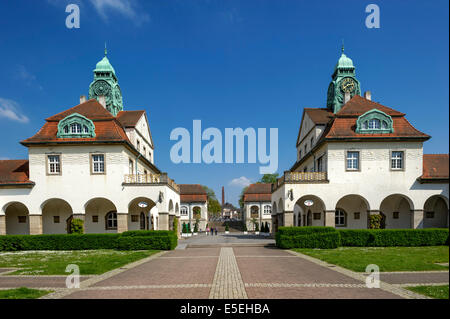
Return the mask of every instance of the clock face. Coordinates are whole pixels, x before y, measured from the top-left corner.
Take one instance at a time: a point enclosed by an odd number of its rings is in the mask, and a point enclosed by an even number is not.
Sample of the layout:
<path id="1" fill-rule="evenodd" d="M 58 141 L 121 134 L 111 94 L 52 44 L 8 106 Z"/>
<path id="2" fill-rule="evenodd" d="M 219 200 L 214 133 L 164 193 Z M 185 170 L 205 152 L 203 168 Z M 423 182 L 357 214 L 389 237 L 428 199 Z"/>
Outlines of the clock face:
<path id="1" fill-rule="evenodd" d="M 110 91 L 111 87 L 110 86 L 106 81 L 100 80 L 94 84 L 93 89 L 94 93 L 98 96 L 107 96 Z"/>
<path id="2" fill-rule="evenodd" d="M 356 84 L 354 80 L 351 78 L 344 78 L 341 82 L 341 90 L 346 93 L 352 93 L 354 92 L 356 88 Z"/>

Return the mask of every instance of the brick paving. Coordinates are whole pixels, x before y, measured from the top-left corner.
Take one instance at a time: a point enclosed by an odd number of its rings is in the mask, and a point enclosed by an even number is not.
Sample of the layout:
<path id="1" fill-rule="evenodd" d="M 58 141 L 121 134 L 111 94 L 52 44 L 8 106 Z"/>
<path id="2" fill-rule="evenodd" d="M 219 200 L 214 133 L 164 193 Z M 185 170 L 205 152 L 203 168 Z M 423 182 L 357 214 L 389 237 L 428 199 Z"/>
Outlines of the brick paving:
<path id="1" fill-rule="evenodd" d="M 162 252 L 98 276 L 82 277 L 79 289 L 65 289 L 65 276 L 10 276 L 4 268 L 0 274 L 0 289 L 14 288 L 24 286 L 32 288 L 50 288 L 56 292 L 42 298 L 50 298 L 89 299 L 93 298 L 122 299 L 166 298 L 193 299 L 219 298 L 234 299 L 256 298 L 283 299 L 319 298 L 346 299 L 367 299 L 426 298 L 403 288 L 412 285 L 439 284 L 448 283 L 448 271 L 380 273 L 381 288 L 367 288 L 365 284 L 365 275 L 347 270 L 298 253 L 257 244 L 253 247 L 240 246 L 233 243 L 229 247 L 215 246 L 178 249 L 168 252 Z"/>

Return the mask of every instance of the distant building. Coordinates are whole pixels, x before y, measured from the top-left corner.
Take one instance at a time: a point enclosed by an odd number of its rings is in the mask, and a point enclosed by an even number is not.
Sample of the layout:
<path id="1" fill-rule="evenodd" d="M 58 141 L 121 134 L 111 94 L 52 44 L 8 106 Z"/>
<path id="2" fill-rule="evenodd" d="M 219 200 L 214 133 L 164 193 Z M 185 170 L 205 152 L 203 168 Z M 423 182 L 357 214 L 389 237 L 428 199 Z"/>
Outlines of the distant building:
<path id="1" fill-rule="evenodd" d="M 240 210 L 234 206 L 230 203 L 225 203 L 222 207 L 222 217 L 226 219 L 232 219 L 232 218 L 236 219 L 240 219 Z"/>
<path id="2" fill-rule="evenodd" d="M 271 200 L 271 184 L 258 183 L 256 184 L 251 184 L 244 193 L 244 197 L 243 218 L 248 230 L 254 230 L 254 222 L 258 223 L 260 230 L 262 223 L 267 223 L 271 231 L 272 227 L 272 219 L 271 215 L 272 211 Z"/>
<path id="3" fill-rule="evenodd" d="M 208 201 L 207 194 L 205 190 L 202 185 L 196 184 L 179 184 L 180 190 L 180 224 L 186 223 L 186 224 L 190 223 L 192 232 L 194 230 L 194 226 L 197 218 L 199 222 L 199 230 L 205 230 L 208 219 Z"/>

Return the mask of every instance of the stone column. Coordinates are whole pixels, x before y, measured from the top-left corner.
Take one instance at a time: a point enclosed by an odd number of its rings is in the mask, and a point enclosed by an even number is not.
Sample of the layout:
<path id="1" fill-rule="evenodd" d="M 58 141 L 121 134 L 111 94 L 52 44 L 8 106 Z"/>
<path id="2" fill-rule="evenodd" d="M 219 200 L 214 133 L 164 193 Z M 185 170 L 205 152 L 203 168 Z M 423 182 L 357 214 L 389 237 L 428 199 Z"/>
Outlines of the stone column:
<path id="1" fill-rule="evenodd" d="M 127 231 L 128 231 L 128 214 L 126 213 L 117 213 L 117 233 L 121 233 Z"/>
<path id="2" fill-rule="evenodd" d="M 335 210 L 326 210 L 325 213 L 324 226 L 333 227 L 335 227 Z"/>
<path id="3" fill-rule="evenodd" d="M 42 215 L 29 215 L 29 234 L 32 235 L 37 235 L 42 234 L 43 230 L 42 225 Z"/>
<path id="4" fill-rule="evenodd" d="M 272 220 L 272 223 L 271 232 L 273 236 L 277 231 L 277 216 L 275 215 L 273 215 L 271 216 Z"/>
<path id="5" fill-rule="evenodd" d="M 162 230 L 169 230 L 169 213 L 167 212 L 159 212 L 159 224 L 157 229 Z"/>
<path id="6" fill-rule="evenodd" d="M 284 211 L 284 224 L 283 226 L 291 227 L 294 226 L 294 222 L 293 219 L 294 215 L 293 211 Z"/>
<path id="7" fill-rule="evenodd" d="M 424 212 L 423 210 L 419 209 L 414 209 L 416 210 L 411 210 L 411 214 L 410 212 L 411 218 L 411 228 L 414 229 L 419 229 L 423 228 Z"/>
<path id="8" fill-rule="evenodd" d="M 173 226 L 174 218 L 176 216 L 172 215 L 169 215 L 169 230 L 174 230 Z"/>
<path id="9" fill-rule="evenodd" d="M 0 215 L 0 235 L 6 235 L 6 216 L 4 215 Z"/>

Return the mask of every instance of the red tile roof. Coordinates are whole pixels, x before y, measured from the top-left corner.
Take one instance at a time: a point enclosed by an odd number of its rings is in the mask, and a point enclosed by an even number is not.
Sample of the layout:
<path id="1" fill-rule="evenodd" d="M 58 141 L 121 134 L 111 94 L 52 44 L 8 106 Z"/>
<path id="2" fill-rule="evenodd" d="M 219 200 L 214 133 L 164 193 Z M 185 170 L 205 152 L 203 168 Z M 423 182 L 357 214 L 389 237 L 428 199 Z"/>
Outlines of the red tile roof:
<path id="1" fill-rule="evenodd" d="M 26 185 L 28 184 L 31 185 L 35 183 L 29 180 L 29 160 L 0 160 L 0 185 Z"/>
<path id="2" fill-rule="evenodd" d="M 244 193 L 244 202 L 266 201 L 270 202 L 271 200 L 271 184 L 265 183 L 257 183 L 255 184 L 251 184 Z"/>
<path id="3" fill-rule="evenodd" d="M 316 125 L 324 125 L 328 123 L 334 116 L 333 112 L 325 108 L 304 108 L 304 111 L 311 119 Z"/>
<path id="4" fill-rule="evenodd" d="M 179 184 L 180 190 L 180 202 L 184 203 L 195 202 L 206 202 L 207 200 L 207 194 L 204 188 L 199 184 Z"/>
<path id="5" fill-rule="evenodd" d="M 139 120 L 145 112 L 146 111 L 140 110 L 136 110 L 138 111 L 122 111 L 117 114 L 117 118 L 120 123 L 125 127 L 135 127 L 137 124 Z"/>
<path id="6" fill-rule="evenodd" d="M 97 142 L 127 142 L 131 144 L 120 122 L 99 103 L 94 98 L 81 104 L 46 119 L 47 122 L 44 125 L 35 135 L 20 142 L 24 145 L 27 145 L 45 143 L 50 143 L 54 142 L 59 143 Z M 60 120 L 73 113 L 78 113 L 93 121 L 95 126 L 95 132 L 96 136 L 92 138 L 57 138 L 57 127 Z"/>
<path id="7" fill-rule="evenodd" d="M 404 116 L 405 114 L 388 107 L 364 98 L 364 97 L 358 95 L 354 95 L 341 109 L 335 116 L 359 116 L 373 109 L 377 109 L 391 116 Z"/>
<path id="8" fill-rule="evenodd" d="M 421 177 L 419 177 L 423 180 L 444 179 L 449 179 L 449 154 L 423 154 L 423 173 Z"/>

